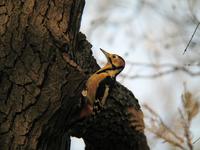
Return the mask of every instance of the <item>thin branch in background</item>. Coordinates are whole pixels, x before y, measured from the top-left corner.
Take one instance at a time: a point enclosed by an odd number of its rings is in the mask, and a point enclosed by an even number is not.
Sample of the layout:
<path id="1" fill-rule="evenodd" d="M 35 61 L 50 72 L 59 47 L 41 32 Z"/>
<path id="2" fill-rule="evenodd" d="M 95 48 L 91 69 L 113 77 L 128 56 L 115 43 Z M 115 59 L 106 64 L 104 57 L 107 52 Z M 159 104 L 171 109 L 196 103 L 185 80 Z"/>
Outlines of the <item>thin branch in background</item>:
<path id="1" fill-rule="evenodd" d="M 158 72 L 151 74 L 138 74 L 134 75 L 126 74 L 123 73 L 118 76 L 120 76 L 124 78 L 134 79 L 137 78 L 155 78 L 160 77 L 164 75 L 166 75 L 180 71 L 181 71 L 191 76 L 198 76 L 200 75 L 200 71 L 195 72 L 190 70 L 190 69 L 184 66 L 180 66 L 171 64 L 161 64 L 163 65 L 159 65 L 159 68 L 163 69 L 164 68 L 169 68 L 163 71 Z M 152 68 L 155 67 L 156 69 L 156 65 L 152 64 L 148 64 L 144 63 L 144 67 L 148 67 Z M 142 63 L 140 63 L 138 64 L 142 66 Z M 132 64 L 133 66 L 133 63 Z M 157 66 L 158 68 L 158 65 Z"/>
<path id="2" fill-rule="evenodd" d="M 200 139 L 200 137 L 194 141 L 193 144 L 193 145 L 197 143 Z"/>
<path id="3" fill-rule="evenodd" d="M 161 118 L 153 109 L 148 106 L 149 105 L 144 104 L 143 107 L 151 113 L 151 115 L 155 117 L 155 118 L 159 118 L 158 119 L 154 119 L 152 120 L 157 120 L 157 124 L 158 123 L 164 127 L 164 129 L 165 129 L 172 135 L 181 143 L 185 142 L 184 141 L 183 138 L 177 135 L 176 132 L 175 132 L 167 126 Z"/>
<path id="4" fill-rule="evenodd" d="M 126 61 L 126 64 L 133 66 L 137 66 L 148 67 L 152 68 L 161 67 L 167 67 L 176 66 L 179 64 L 169 63 L 158 64 L 152 63 L 138 62 L 136 62 Z"/>
<path id="5" fill-rule="evenodd" d="M 184 55 L 188 48 L 197 30 L 200 24 L 200 22 L 198 22 L 198 23 L 189 41 L 183 53 L 183 55 Z"/>
<path id="6" fill-rule="evenodd" d="M 163 139 L 164 141 L 165 142 L 166 142 L 174 146 L 175 147 L 177 147 L 181 149 L 182 150 L 188 150 L 184 148 L 182 144 L 175 141 L 169 137 L 169 138 L 165 136 L 162 132 L 155 132 L 155 130 L 151 129 L 146 129 L 151 132 L 157 136 L 157 138 Z"/>
<path id="7" fill-rule="evenodd" d="M 179 109 L 180 118 L 181 118 L 184 131 L 184 135 L 186 139 L 186 143 L 187 143 L 189 149 L 192 150 L 193 150 L 193 146 L 190 130 L 191 122 L 194 117 L 199 113 L 199 107 L 200 107 L 198 102 L 199 101 L 195 99 L 191 92 L 187 91 L 185 86 L 184 94 L 182 94 L 182 102 L 183 106 L 181 111 L 181 109 Z"/>
<path id="8" fill-rule="evenodd" d="M 126 64 L 133 66 L 140 66 L 145 67 L 156 68 L 160 67 L 159 68 L 163 67 L 162 68 L 166 67 L 167 68 L 171 67 L 180 66 L 180 64 L 172 63 L 161 63 L 163 64 L 156 63 L 158 64 L 152 63 L 138 62 L 126 61 Z M 184 64 L 187 66 L 200 67 L 200 63 L 196 63 L 194 64 Z M 102 62 L 100 63 L 104 64 L 105 62 L 104 63 Z"/>
<path id="9" fill-rule="evenodd" d="M 199 113 L 200 105 L 197 99 L 196 100 L 190 91 L 185 90 L 183 94 L 182 95 L 182 107 L 178 109 L 179 117 L 181 119 L 177 119 L 177 123 L 182 125 L 182 128 L 178 128 L 177 130 L 173 130 L 167 126 L 161 118 L 159 114 L 154 111 L 156 110 L 154 110 L 147 105 L 143 105 L 144 108 L 149 112 L 150 116 L 146 116 L 144 117 L 150 121 L 146 123 L 146 128 L 149 132 L 153 133 L 156 137 L 162 139 L 166 142 L 174 146 L 175 147 L 182 149 L 180 150 L 185 150 L 190 149 L 188 150 L 193 150 L 193 144 L 200 140 L 200 137 L 196 140 L 193 143 L 192 141 L 190 129 L 193 118 Z M 176 125 L 176 122 L 172 123 Z"/>
<path id="10" fill-rule="evenodd" d="M 182 111 L 180 110 L 182 109 L 178 109 L 182 122 L 183 127 L 184 131 L 184 135 L 186 139 L 187 142 L 186 142 L 189 148 L 189 150 L 193 150 L 192 139 L 191 141 L 190 127 L 190 122 L 187 122 L 189 121 L 185 119 Z"/>
<path id="11" fill-rule="evenodd" d="M 143 105 L 143 107 L 152 115 L 149 118 L 150 122 L 151 120 L 151 125 L 147 125 L 146 129 L 150 132 L 154 134 L 158 138 L 162 139 L 166 142 L 172 145 L 181 149 L 182 150 L 187 150 L 183 147 L 184 139 L 182 137 L 178 136 L 176 132 L 175 132 L 167 126 L 158 114 L 151 108 L 147 105 Z"/>

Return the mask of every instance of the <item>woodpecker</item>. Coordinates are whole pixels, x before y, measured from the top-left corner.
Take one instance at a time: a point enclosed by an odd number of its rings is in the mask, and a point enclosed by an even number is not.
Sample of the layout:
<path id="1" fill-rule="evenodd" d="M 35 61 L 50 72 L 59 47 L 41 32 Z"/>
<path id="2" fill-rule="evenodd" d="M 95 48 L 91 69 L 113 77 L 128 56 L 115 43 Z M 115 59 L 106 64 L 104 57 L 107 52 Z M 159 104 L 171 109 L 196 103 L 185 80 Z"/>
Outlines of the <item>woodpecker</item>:
<path id="1" fill-rule="evenodd" d="M 125 65 L 125 63 L 124 59 L 120 56 L 115 54 L 111 54 L 102 49 L 100 49 L 106 57 L 107 58 L 107 62 L 105 66 L 97 71 L 95 73 L 90 76 L 86 83 L 85 88 L 82 92 L 82 94 L 87 100 L 87 104 L 89 105 L 88 109 L 92 109 L 93 114 L 95 114 L 99 112 L 103 107 L 105 103 L 110 90 L 113 86 L 116 80 L 116 76 L 124 69 Z"/>

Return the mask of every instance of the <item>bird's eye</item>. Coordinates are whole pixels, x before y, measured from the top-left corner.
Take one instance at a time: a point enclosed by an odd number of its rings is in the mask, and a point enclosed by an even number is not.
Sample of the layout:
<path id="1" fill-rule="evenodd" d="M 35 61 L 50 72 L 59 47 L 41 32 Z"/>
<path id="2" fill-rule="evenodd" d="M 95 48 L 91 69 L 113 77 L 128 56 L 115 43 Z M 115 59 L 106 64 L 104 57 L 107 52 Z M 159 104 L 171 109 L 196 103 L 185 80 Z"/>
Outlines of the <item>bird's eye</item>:
<path id="1" fill-rule="evenodd" d="M 114 60 L 116 58 L 118 57 L 115 55 L 113 55 Z"/>

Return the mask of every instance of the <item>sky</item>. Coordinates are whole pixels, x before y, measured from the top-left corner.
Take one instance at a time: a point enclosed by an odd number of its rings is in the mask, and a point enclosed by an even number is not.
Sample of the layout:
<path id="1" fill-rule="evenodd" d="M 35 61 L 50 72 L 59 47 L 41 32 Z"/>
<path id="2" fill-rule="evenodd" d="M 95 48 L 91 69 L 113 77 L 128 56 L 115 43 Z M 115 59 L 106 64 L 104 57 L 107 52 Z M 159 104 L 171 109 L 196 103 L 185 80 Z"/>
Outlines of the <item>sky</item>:
<path id="1" fill-rule="evenodd" d="M 82 19 L 81 30 L 86 35 L 88 40 L 93 46 L 92 50 L 94 56 L 100 66 L 104 65 L 106 60 L 99 49 L 102 48 L 112 53 L 115 53 L 123 57 L 127 63 L 126 67 L 122 74 L 131 76 L 140 75 L 138 76 L 153 74 L 159 71 L 163 71 L 162 64 L 173 64 L 181 66 L 186 66 L 193 71 L 200 71 L 199 67 L 200 61 L 200 29 L 198 29 L 187 52 L 183 55 L 183 52 L 196 26 L 196 22 L 200 17 L 200 10 L 198 9 L 200 5 L 200 1 L 175 0 L 160 0 L 159 3 L 155 0 L 100 0 L 91 0 L 93 1 L 86 0 L 86 3 Z M 140 104 L 147 104 L 157 111 L 170 126 L 177 114 L 177 108 L 180 107 L 181 99 L 181 95 L 184 90 L 184 84 L 186 85 L 187 89 L 191 91 L 197 99 L 200 99 L 200 76 L 191 76 L 181 71 L 156 78 L 131 78 L 118 77 L 117 79 L 120 83 L 129 88 L 138 99 Z M 164 149 L 170 149 L 169 145 L 160 140 L 155 140 L 151 134 L 147 133 L 147 137 L 151 148 L 155 150 Z M 194 140 L 200 136 L 200 130 L 199 125 L 200 119 L 200 115 L 195 117 L 192 123 L 191 131 Z M 71 150 L 80 150 L 84 149 L 84 142 L 80 139 L 72 138 Z M 154 69 L 138 65 L 131 65 L 138 63 L 149 63 L 159 66 Z M 198 148 L 198 143 L 194 147 Z"/>

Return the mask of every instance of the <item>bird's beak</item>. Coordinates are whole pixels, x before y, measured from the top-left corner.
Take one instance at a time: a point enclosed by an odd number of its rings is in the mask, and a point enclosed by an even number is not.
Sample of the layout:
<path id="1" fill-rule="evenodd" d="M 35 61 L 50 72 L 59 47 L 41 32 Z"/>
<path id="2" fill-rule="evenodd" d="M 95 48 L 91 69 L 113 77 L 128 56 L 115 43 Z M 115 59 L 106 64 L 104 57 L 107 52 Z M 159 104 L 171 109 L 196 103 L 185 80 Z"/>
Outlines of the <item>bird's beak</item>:
<path id="1" fill-rule="evenodd" d="M 110 56 L 109 58 L 110 54 L 104 50 L 100 48 L 100 49 L 104 54 L 106 57 L 108 61 L 109 63 L 110 61 Z"/>

